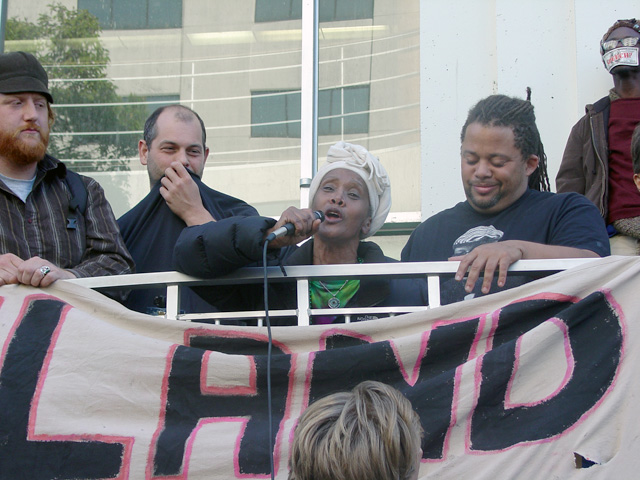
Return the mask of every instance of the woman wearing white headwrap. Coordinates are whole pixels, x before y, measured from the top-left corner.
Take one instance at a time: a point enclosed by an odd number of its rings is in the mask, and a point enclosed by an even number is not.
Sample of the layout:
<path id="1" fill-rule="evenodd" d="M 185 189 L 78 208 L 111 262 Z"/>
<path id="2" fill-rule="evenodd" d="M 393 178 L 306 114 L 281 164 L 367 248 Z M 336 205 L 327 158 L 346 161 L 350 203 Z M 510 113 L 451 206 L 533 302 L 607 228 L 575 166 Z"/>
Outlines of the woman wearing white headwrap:
<path id="1" fill-rule="evenodd" d="M 364 263 L 383 263 L 391 261 L 375 243 L 361 241 L 379 230 L 383 225 L 391 206 L 390 184 L 388 176 L 378 159 L 361 146 L 340 142 L 329 149 L 326 163 L 317 173 L 310 186 L 310 209 L 287 208 L 277 223 L 267 217 L 235 217 L 185 229 L 176 245 L 174 260 L 178 271 L 203 278 L 218 276 L 261 260 L 263 243 L 268 234 L 287 223 L 292 223 L 295 228 L 294 235 L 277 238 L 268 246 L 273 247 L 269 263 L 277 265 L 313 265 Z M 368 277 L 360 280 L 310 280 L 310 299 L 312 308 L 367 307 L 371 306 L 421 304 L 424 298 L 417 283 L 410 280 L 394 280 Z M 237 287 L 232 293 L 215 288 L 200 289 L 198 293 L 222 310 L 247 310 L 247 304 L 262 309 L 262 296 L 254 286 Z M 270 307 L 274 309 L 295 308 L 295 284 L 273 284 L 270 293 Z M 313 317 L 312 323 L 330 323 L 336 320 L 336 316 Z M 325 218 L 321 223 L 313 211 L 322 211 Z M 312 239 L 300 246 L 295 245 L 312 235 Z"/>
<path id="2" fill-rule="evenodd" d="M 320 185 L 324 180 L 327 174 L 338 169 L 346 170 L 357 174 L 364 183 L 367 189 L 371 221 L 368 233 L 360 237 L 365 238 L 374 234 L 382 227 L 391 207 L 391 200 L 390 183 L 388 175 L 378 158 L 370 154 L 364 147 L 340 141 L 330 148 L 327 155 L 327 164 L 318 171 L 311 184 L 310 188 L 311 208 L 315 210 L 313 204 Z"/>

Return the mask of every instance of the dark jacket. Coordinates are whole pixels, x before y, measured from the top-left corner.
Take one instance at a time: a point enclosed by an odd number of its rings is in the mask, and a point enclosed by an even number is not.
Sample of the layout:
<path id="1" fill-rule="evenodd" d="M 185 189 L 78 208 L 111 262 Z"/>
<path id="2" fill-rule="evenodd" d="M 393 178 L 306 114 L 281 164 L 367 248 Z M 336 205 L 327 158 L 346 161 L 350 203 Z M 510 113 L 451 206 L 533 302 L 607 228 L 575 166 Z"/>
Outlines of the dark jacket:
<path id="1" fill-rule="evenodd" d="M 118 219 L 123 239 L 135 261 L 137 273 L 161 272 L 173 270 L 172 256 L 176 241 L 186 225 L 182 219 L 173 213 L 160 193 L 161 182 L 157 181 L 149 194 L 128 212 Z M 194 174 L 189 172 L 199 188 L 203 206 L 216 220 L 236 215 L 258 215 L 257 211 L 246 202 L 209 188 Z M 166 301 L 164 289 L 142 289 L 131 291 L 125 303 L 128 308 L 144 313 L 153 314 L 156 306 L 162 311 Z M 211 311 L 211 307 L 186 287 L 182 292 L 180 303 L 182 309 L 190 313 Z"/>
<path id="2" fill-rule="evenodd" d="M 201 278 L 213 278 L 222 276 L 244 266 L 261 266 L 264 233 L 275 224 L 275 220 L 264 217 L 235 217 L 215 222 L 186 228 L 176 243 L 174 254 L 174 264 L 178 271 Z M 360 281 L 360 288 L 345 307 L 425 305 L 426 293 L 422 282 L 411 279 L 392 280 L 381 277 L 363 277 Z M 194 290 L 222 311 L 264 310 L 263 284 L 228 287 L 201 287 Z M 267 260 L 268 265 L 292 266 L 297 265 L 313 265 L 313 239 L 301 245 L 270 251 Z M 271 310 L 296 308 L 296 282 L 281 282 L 269 284 L 269 306 Z M 358 255 L 366 263 L 385 263 L 396 261 L 385 256 L 379 246 L 372 242 L 359 242 Z M 352 317 L 353 322 L 377 317 L 357 315 Z M 293 320 L 289 319 L 284 322 L 273 321 L 272 324 L 293 324 Z"/>
<path id="3" fill-rule="evenodd" d="M 571 192 L 576 192 L 584 195 L 597 206 L 602 217 L 606 220 L 608 212 L 608 160 L 609 156 L 608 141 L 608 125 L 611 102 L 609 96 L 601 99 L 594 104 L 586 106 L 586 114 L 576 123 L 571 132 L 565 148 L 560 168 L 556 178 L 556 186 L 558 193 Z"/>

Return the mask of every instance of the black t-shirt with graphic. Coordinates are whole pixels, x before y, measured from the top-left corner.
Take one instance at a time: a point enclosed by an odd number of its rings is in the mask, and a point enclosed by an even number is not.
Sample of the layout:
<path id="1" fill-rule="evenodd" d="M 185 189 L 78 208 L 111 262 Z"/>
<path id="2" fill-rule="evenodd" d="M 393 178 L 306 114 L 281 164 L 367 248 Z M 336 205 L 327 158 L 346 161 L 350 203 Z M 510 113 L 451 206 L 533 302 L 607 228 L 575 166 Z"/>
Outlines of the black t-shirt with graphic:
<path id="1" fill-rule="evenodd" d="M 468 253 L 477 246 L 486 243 L 510 240 L 521 240 L 545 244 L 571 247 L 590 250 L 602 256 L 610 255 L 608 236 L 604 223 L 597 208 L 583 196 L 575 193 L 557 194 L 528 190 L 515 202 L 497 214 L 485 215 L 477 212 L 466 201 L 433 216 L 417 227 L 410 237 L 402 252 L 401 261 L 445 261 L 450 257 Z M 481 295 L 480 291 L 481 281 L 477 282 L 475 291 L 471 294 L 465 293 L 464 284 L 450 277 L 441 281 L 441 302 L 446 304 Z M 505 287 L 498 289 L 494 278 L 491 293 L 529 282 L 533 277 L 509 275 Z"/>

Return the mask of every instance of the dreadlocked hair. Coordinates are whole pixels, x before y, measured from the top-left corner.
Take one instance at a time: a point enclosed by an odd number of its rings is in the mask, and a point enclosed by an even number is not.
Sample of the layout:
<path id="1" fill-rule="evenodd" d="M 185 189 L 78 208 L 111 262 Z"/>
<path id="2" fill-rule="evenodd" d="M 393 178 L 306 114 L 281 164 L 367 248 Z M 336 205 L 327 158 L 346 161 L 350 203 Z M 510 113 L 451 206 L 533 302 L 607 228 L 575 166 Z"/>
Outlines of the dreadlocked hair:
<path id="1" fill-rule="evenodd" d="M 538 168 L 527 178 L 529 188 L 541 191 L 550 191 L 550 185 L 547 170 L 547 159 L 535 120 L 534 108 L 530 101 L 531 90 L 527 86 L 527 100 L 501 95 L 492 95 L 478 102 L 470 111 L 461 132 L 461 141 L 464 141 L 467 127 L 472 123 L 478 123 L 485 126 L 510 127 L 513 131 L 515 147 L 519 149 L 525 159 L 534 154 L 539 158 Z"/>

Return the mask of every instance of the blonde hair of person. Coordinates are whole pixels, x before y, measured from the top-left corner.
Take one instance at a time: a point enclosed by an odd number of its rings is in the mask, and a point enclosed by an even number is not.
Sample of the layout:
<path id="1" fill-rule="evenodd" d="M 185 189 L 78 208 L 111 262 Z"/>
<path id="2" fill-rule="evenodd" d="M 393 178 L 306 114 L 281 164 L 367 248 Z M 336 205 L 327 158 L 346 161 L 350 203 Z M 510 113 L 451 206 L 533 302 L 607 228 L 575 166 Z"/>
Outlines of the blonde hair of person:
<path id="1" fill-rule="evenodd" d="M 397 390 L 383 383 L 372 381 L 363 381 L 350 392 L 335 393 L 316 401 L 305 410 L 295 430 L 289 463 L 289 480 L 408 480 L 416 477 L 422 454 L 421 446 L 422 430 L 419 418 L 408 400 Z"/>

